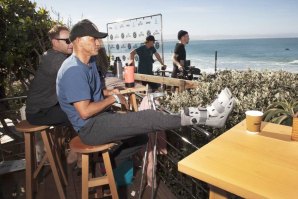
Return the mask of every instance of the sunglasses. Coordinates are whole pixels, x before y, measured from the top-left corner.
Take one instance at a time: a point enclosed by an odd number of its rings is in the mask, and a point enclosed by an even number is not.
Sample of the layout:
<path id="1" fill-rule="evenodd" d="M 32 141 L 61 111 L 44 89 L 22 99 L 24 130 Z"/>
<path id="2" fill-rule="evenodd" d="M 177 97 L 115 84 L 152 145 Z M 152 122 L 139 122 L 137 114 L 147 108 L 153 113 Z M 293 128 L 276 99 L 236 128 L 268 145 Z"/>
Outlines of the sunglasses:
<path id="1" fill-rule="evenodd" d="M 66 42 L 66 44 L 70 44 L 72 42 L 67 38 L 68 39 L 56 38 L 54 39 L 58 40 L 62 40 Z"/>

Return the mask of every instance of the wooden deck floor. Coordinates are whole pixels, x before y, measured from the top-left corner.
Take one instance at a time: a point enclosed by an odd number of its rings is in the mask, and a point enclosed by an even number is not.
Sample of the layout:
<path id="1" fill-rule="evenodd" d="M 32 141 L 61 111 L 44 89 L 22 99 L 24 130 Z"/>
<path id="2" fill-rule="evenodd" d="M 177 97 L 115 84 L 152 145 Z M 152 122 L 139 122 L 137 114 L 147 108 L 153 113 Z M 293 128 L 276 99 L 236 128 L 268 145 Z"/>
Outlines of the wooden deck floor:
<path id="1" fill-rule="evenodd" d="M 0 199 L 25 199 L 25 170 L 22 170 L 0 175 Z M 45 166 L 38 177 L 37 190 L 35 199 L 59 199 L 58 192 L 49 166 Z M 75 165 L 68 165 L 65 163 L 65 167 L 67 167 L 68 186 L 65 188 L 68 199 L 81 199 L 81 182 L 80 169 L 74 169 Z M 138 198 L 138 194 L 141 176 L 141 169 L 134 169 L 136 170 L 134 179 L 132 184 L 128 186 L 119 188 L 118 191 L 120 199 L 129 199 Z M 10 151 L 8 158 L 6 153 L 4 153 L 5 160 L 13 160 L 16 158 L 24 158 L 24 142 L 17 143 L 11 142 L 12 143 L 2 144 L 0 149 L 5 149 Z M 169 189 L 164 183 L 160 181 L 157 185 L 156 199 L 176 199 L 176 197 L 171 193 Z M 143 192 L 143 199 L 151 198 L 151 189 L 148 186 Z M 2 158 L 3 153 L 0 153 L 1 157 L 0 161 L 4 160 Z M 21 156 L 16 156 L 17 153 Z M 104 197 L 107 198 L 112 198 L 110 197 Z M 0 130 L 1 133 L 1 127 Z"/>
<path id="2" fill-rule="evenodd" d="M 2 175 L 0 177 L 0 199 L 25 199 L 25 170 Z M 46 166 L 43 170 L 41 175 L 38 180 L 38 190 L 36 194 L 36 199 L 54 199 L 59 198 L 55 183 L 52 175 L 48 166 Z M 68 199 L 81 199 L 81 182 L 80 169 L 74 169 L 74 165 L 67 165 L 67 171 L 68 175 L 69 185 L 65 188 Z M 128 186 L 119 188 L 118 191 L 120 199 L 129 199 L 138 198 L 137 194 L 139 189 L 141 170 L 139 169 L 136 173 L 135 178 L 132 184 Z M 163 182 L 159 182 L 158 184 L 156 196 L 155 198 L 160 199 L 176 199 L 176 197 L 172 194 L 168 188 Z M 144 191 L 142 198 L 147 199 L 151 198 L 151 190 L 147 187 Z M 106 198 L 112 198 L 110 197 L 103 197 Z M 90 198 L 94 198 L 91 195 Z M 133 192 L 135 194 L 133 197 Z"/>

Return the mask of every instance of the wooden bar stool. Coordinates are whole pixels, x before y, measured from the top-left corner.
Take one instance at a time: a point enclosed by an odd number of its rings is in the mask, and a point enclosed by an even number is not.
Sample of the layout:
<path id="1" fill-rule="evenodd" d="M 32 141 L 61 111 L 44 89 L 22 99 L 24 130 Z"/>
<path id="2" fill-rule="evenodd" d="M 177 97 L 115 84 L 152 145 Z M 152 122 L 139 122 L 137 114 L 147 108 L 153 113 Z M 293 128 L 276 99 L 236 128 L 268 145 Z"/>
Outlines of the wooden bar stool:
<path id="1" fill-rule="evenodd" d="M 108 184 L 110 188 L 112 196 L 113 199 L 119 199 L 118 194 L 116 186 L 112 168 L 109 153 L 109 149 L 113 147 L 115 145 L 114 143 L 110 143 L 101 145 L 93 146 L 87 145 L 81 142 L 81 139 L 77 136 L 71 140 L 70 145 L 71 150 L 82 154 L 82 199 L 87 199 L 88 197 L 88 191 L 89 187 L 93 187 L 100 186 Z M 94 153 L 97 152 L 101 152 L 103 157 L 104 164 L 106 172 L 106 176 L 91 178 L 89 180 L 89 155 L 90 153 Z"/>
<path id="2" fill-rule="evenodd" d="M 51 136 L 49 132 L 49 126 L 41 126 L 31 125 L 27 120 L 23 120 L 15 126 L 17 131 L 24 133 L 25 147 L 26 171 L 26 199 L 32 199 L 33 197 L 34 180 L 38 175 L 47 160 L 49 160 L 50 165 L 58 191 L 60 199 L 64 199 L 66 198 L 65 194 L 60 177 L 61 176 L 65 185 L 68 185 L 67 179 L 61 164 L 60 157 L 59 159 L 57 153 L 55 150 L 55 145 Z M 45 154 L 36 169 L 36 167 L 35 146 L 34 142 L 35 138 L 35 133 L 41 132 L 42 139 L 45 147 Z"/>

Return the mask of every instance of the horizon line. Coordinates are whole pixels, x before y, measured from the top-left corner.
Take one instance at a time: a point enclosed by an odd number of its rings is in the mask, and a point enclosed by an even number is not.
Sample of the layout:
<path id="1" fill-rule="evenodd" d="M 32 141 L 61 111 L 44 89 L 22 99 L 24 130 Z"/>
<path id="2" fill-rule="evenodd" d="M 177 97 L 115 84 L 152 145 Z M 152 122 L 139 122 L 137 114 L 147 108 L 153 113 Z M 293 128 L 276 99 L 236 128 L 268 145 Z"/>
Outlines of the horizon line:
<path id="1" fill-rule="evenodd" d="M 298 33 L 289 33 L 287 34 L 281 34 L 265 35 L 261 34 L 247 35 L 212 35 L 208 36 L 204 35 L 190 35 L 190 39 L 193 40 L 227 40 L 246 39 L 273 39 L 292 38 L 298 38 Z M 166 41 L 173 40 L 177 40 L 176 35 L 172 34 L 164 34 L 163 36 L 163 40 L 168 40 Z"/>

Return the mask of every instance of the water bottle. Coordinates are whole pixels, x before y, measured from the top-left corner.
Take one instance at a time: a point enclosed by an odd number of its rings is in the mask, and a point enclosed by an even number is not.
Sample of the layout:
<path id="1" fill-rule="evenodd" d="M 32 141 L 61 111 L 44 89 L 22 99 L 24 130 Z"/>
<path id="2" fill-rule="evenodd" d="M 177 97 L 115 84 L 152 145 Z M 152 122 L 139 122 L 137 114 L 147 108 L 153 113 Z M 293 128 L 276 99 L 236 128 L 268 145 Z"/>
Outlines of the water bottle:
<path id="1" fill-rule="evenodd" d="M 119 58 L 120 57 L 116 57 L 115 61 L 114 59 L 112 74 L 113 73 L 114 76 L 118 75 L 117 74 L 117 62 Z"/>
<path id="2" fill-rule="evenodd" d="M 125 87 L 129 88 L 134 87 L 135 83 L 134 82 L 134 73 L 135 67 L 133 66 L 125 66 L 124 71 L 124 75 Z"/>
<path id="3" fill-rule="evenodd" d="M 116 72 L 117 78 L 122 79 L 123 79 L 123 72 L 121 59 L 118 57 L 116 57 Z"/>

